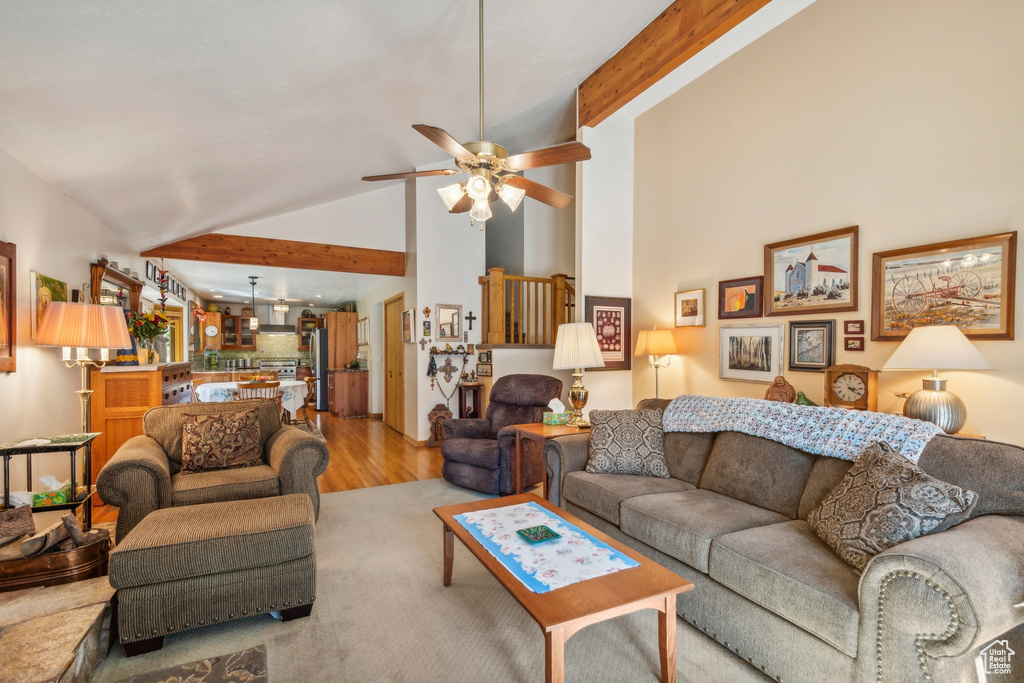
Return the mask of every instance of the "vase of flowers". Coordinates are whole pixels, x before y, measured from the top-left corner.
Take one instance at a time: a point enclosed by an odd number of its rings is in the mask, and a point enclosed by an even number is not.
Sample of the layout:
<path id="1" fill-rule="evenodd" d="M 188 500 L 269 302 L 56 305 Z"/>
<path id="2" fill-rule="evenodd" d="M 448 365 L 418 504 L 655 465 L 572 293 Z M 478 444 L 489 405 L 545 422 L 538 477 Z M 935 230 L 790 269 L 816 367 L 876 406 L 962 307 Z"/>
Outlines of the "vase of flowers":
<path id="1" fill-rule="evenodd" d="M 149 313 L 132 313 L 129 322 L 129 330 L 136 341 L 139 353 L 140 364 L 151 364 L 159 361 L 153 349 L 153 342 L 154 338 L 164 333 L 168 328 L 168 321 L 166 315 L 161 310 L 155 310 Z"/>

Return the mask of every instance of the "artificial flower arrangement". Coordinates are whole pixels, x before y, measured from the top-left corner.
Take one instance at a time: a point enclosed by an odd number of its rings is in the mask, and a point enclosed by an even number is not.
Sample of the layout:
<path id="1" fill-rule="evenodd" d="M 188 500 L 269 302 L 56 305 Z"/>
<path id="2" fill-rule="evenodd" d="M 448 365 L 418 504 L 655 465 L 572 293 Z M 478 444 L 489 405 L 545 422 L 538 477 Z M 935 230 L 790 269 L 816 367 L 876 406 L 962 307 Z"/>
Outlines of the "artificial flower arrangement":
<path id="1" fill-rule="evenodd" d="M 133 337 L 146 348 L 150 348 L 155 337 L 164 333 L 168 328 L 168 321 L 166 315 L 157 309 L 149 313 L 133 313 L 130 317 L 129 330 Z"/>

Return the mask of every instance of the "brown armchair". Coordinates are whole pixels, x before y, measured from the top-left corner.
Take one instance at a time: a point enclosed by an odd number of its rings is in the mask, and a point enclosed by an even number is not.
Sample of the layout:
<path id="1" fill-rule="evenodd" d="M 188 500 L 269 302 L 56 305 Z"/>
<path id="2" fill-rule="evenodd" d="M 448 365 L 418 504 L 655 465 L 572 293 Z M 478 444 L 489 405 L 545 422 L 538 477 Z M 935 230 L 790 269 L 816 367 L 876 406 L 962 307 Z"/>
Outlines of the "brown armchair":
<path id="1" fill-rule="evenodd" d="M 100 472 L 97 479 L 97 489 L 105 501 L 120 508 L 116 532 L 118 543 L 147 515 L 157 509 L 204 503 L 250 499 L 306 492 L 311 498 L 315 514 L 319 512 L 319 493 L 316 478 L 324 472 L 329 462 L 329 452 L 325 443 L 303 430 L 282 424 L 280 412 L 273 401 L 260 400 L 175 405 L 152 408 L 143 417 L 144 435 L 131 438 L 121 446 Z M 186 474 L 180 474 L 182 446 L 182 413 L 205 414 L 245 410 L 254 407 L 259 409 L 259 428 L 263 451 L 263 465 Z"/>
<path id="2" fill-rule="evenodd" d="M 541 422 L 551 400 L 560 396 L 563 386 L 561 380 L 543 375 L 521 374 L 501 377 L 494 384 L 490 392 L 486 418 L 450 419 L 443 422 L 445 438 L 441 448 L 443 460 L 442 473 L 445 480 L 463 487 L 491 494 L 512 494 L 516 488 L 512 463 L 516 435 L 509 425 Z M 544 473 L 540 444 L 532 441 L 523 444 L 523 487 L 529 487 L 541 481 Z"/>

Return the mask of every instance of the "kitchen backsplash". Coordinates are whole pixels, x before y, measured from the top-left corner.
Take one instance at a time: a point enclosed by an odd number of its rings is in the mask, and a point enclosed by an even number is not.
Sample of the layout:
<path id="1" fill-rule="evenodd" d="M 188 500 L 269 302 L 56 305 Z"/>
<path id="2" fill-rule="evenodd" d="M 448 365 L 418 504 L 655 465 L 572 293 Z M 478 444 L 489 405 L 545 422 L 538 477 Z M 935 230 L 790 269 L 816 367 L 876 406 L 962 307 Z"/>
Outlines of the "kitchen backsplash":
<path id="1" fill-rule="evenodd" d="M 254 357 L 267 357 L 284 358 L 299 357 L 300 353 L 298 347 L 300 337 L 297 335 L 279 335 L 257 334 L 256 338 L 257 344 L 257 350 Z M 304 352 L 307 359 L 308 359 L 308 352 Z"/>

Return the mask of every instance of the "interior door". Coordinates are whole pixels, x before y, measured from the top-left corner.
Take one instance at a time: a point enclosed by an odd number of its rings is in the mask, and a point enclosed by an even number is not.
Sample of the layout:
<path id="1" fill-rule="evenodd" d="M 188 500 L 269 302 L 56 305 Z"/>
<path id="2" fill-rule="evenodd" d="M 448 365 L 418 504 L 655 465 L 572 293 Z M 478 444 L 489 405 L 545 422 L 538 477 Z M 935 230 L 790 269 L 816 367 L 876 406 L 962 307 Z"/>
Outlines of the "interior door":
<path id="1" fill-rule="evenodd" d="M 402 313 L 404 305 L 404 293 L 384 301 L 384 424 L 404 435 L 404 351 L 402 335 Z"/>

